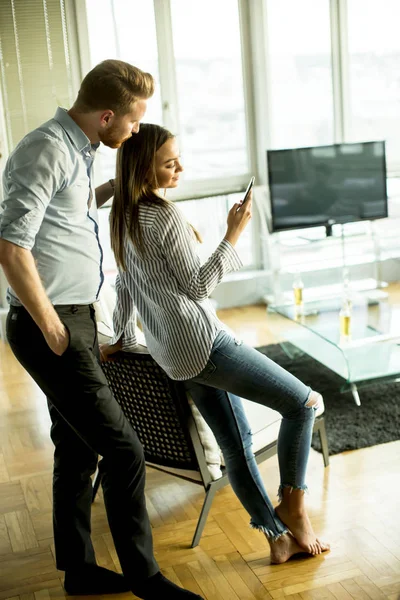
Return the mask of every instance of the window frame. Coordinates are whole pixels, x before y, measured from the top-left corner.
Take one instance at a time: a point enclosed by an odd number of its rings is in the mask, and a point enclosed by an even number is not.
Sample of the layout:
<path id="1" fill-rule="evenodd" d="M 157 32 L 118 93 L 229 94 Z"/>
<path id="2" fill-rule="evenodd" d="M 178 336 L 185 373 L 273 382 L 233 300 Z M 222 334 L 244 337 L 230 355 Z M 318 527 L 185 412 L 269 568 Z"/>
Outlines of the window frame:
<path id="1" fill-rule="evenodd" d="M 250 141 L 254 132 L 254 112 L 251 100 L 251 93 L 253 82 L 246 65 L 250 63 L 250 50 L 248 42 L 249 34 L 248 21 L 242 18 L 243 10 L 247 3 L 242 0 L 236 0 L 238 6 L 241 42 L 241 61 L 242 67 L 244 100 L 246 120 L 246 136 L 249 171 L 234 177 L 226 177 L 187 181 L 182 183 L 179 189 L 170 196 L 175 200 L 186 200 L 220 194 L 232 193 L 244 190 L 255 168 L 254 154 Z M 163 117 L 164 125 L 172 131 L 179 133 L 179 107 L 173 43 L 172 17 L 170 0 L 154 0 L 154 6 L 159 56 L 159 70 Z"/>
<path id="2" fill-rule="evenodd" d="M 246 136 L 249 171 L 233 177 L 213 178 L 183 182 L 178 190 L 170 192 L 169 197 L 175 201 L 193 200 L 236 193 L 245 190 L 250 178 L 253 174 L 261 185 L 265 180 L 265 167 L 257 157 L 256 115 L 253 96 L 255 71 L 252 67 L 256 45 L 251 37 L 251 20 L 253 16 L 247 0 L 236 0 L 238 7 L 241 44 L 241 57 L 246 125 Z M 173 41 L 171 6 L 170 0 L 153 0 L 157 41 L 160 87 L 163 122 L 166 127 L 179 135 L 179 110 Z M 74 0 L 66 0 L 69 16 L 68 26 L 71 30 L 75 21 L 75 32 L 70 35 L 71 45 L 71 53 L 74 57 L 75 73 L 74 82 L 77 92 L 79 88 L 79 81 L 91 68 L 91 60 L 87 17 L 86 1 Z M 253 263 L 246 270 L 259 269 L 262 264 L 262 253 L 258 242 L 260 229 L 259 212 L 255 210 L 251 224 L 252 236 Z M 75 67 L 78 61 L 79 68 Z"/>
<path id="3" fill-rule="evenodd" d="M 253 80 L 249 68 L 244 66 L 251 64 L 251 50 L 249 42 L 250 32 L 247 20 L 240 17 L 247 8 L 246 0 L 236 0 L 239 12 L 241 43 L 241 55 L 244 86 L 244 97 L 246 121 L 246 135 L 249 171 L 233 177 L 226 177 L 187 181 L 182 183 L 179 189 L 170 196 L 175 200 L 186 200 L 229 192 L 234 193 L 245 189 L 251 175 L 255 174 L 258 180 L 258 175 L 254 155 L 250 141 L 255 138 L 254 119 L 254 113 L 252 99 Z M 153 0 L 157 41 L 159 74 L 163 122 L 164 126 L 179 135 L 179 108 L 173 42 L 171 7 L 171 0 Z M 84 76 L 91 68 L 91 61 L 88 34 L 86 0 L 65 0 L 70 6 L 70 12 L 75 17 L 77 42 L 76 46 L 78 56 L 80 60 L 80 75 Z"/>
<path id="4" fill-rule="evenodd" d="M 351 130 L 350 66 L 350 58 L 348 42 L 349 38 L 348 13 L 348 0 L 330 0 L 331 4 L 331 28 L 333 71 L 335 71 L 333 84 L 334 90 L 335 128 L 338 143 L 354 141 L 350 134 Z M 400 173 L 400 154 L 392 159 L 387 160 L 387 178 L 399 177 Z"/>
<path id="5" fill-rule="evenodd" d="M 267 0 L 236 0 L 238 5 L 241 42 L 241 50 L 249 172 L 233 177 L 226 177 L 184 182 L 178 190 L 170 195 L 172 199 L 178 201 L 191 200 L 234 193 L 244 190 L 251 175 L 256 175 L 255 202 L 252 223 L 254 269 L 270 269 L 270 263 L 265 222 L 268 217 L 266 151 L 270 144 L 271 100 L 272 93 L 268 67 L 268 9 Z M 348 38 L 348 0 L 330 0 L 330 21 L 333 109 L 334 143 L 344 143 L 349 141 L 350 100 Z M 175 64 L 172 33 L 171 0 L 152 0 L 154 5 L 163 121 L 166 127 L 179 134 L 179 109 L 176 77 Z M 68 23 L 71 53 L 76 71 L 75 85 L 91 67 L 87 22 L 86 0 L 65 0 L 67 15 L 71 14 Z M 388 164 L 388 177 L 393 177 L 400 172 L 400 159 Z M 72 32 L 75 21 L 75 34 Z"/>

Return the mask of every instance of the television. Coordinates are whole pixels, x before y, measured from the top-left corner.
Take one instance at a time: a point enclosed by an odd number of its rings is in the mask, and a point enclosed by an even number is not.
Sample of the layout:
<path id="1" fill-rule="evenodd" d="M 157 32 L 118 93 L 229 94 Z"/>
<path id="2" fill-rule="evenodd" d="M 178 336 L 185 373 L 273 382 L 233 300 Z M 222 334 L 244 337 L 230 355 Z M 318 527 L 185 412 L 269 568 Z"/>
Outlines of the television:
<path id="1" fill-rule="evenodd" d="M 327 235 L 331 235 L 332 225 L 365 220 L 373 220 L 388 217 L 385 144 L 384 140 L 370 142 L 334 144 L 330 145 L 289 149 L 267 150 L 267 162 L 271 209 L 270 231 L 274 232 L 319 226 L 325 226 Z"/>

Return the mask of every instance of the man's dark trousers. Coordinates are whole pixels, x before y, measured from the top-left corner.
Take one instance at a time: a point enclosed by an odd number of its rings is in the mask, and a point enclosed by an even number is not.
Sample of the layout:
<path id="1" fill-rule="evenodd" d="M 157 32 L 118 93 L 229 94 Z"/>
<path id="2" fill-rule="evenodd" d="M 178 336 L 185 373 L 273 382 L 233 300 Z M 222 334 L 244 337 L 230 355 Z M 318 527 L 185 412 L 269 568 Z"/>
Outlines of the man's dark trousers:
<path id="1" fill-rule="evenodd" d="M 136 585 L 157 573 L 159 568 L 154 558 L 151 528 L 145 504 L 145 464 L 143 450 L 136 434 L 111 392 L 100 364 L 94 309 L 91 305 L 70 305 L 54 307 L 70 333 L 70 345 L 61 357 L 52 352 L 34 321 L 23 307 L 10 307 L 7 322 L 7 337 L 15 356 L 37 383 L 47 397 L 52 424 L 51 437 L 55 446 L 53 486 L 53 518 L 57 568 L 63 570 L 80 568 L 87 564 L 96 564 L 90 534 L 90 523 L 92 492 L 91 476 L 95 471 L 99 454 L 103 457 L 99 467 L 102 473 L 102 483 L 108 519 L 114 542 L 124 575 Z"/>

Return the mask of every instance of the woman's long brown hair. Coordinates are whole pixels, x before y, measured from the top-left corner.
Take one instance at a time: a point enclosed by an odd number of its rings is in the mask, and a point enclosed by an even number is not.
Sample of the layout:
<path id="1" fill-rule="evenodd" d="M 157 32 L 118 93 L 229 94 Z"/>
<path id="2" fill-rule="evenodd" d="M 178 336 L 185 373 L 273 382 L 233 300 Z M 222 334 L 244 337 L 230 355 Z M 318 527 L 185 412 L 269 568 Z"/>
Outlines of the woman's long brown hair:
<path id="1" fill-rule="evenodd" d="M 145 246 L 139 220 L 139 204 L 149 204 L 163 206 L 169 205 L 170 201 L 159 196 L 154 190 L 158 189 L 155 164 L 156 160 L 156 152 L 170 139 L 174 138 L 173 134 L 161 126 L 150 124 L 142 124 L 138 133 L 131 136 L 119 149 L 117 155 L 116 182 L 114 198 L 110 215 L 110 227 L 111 245 L 118 267 L 126 269 L 124 245 L 127 235 L 131 239 L 138 253 L 143 256 L 145 252 Z M 201 241 L 199 234 L 194 230 L 197 239 Z"/>

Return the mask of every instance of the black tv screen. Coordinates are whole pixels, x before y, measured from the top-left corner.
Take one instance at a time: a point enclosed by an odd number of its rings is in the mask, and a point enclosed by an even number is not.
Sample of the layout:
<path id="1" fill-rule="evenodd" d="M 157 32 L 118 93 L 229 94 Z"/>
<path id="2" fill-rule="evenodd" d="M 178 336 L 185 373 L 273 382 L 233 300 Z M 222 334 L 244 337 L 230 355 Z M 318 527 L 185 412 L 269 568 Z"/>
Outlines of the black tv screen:
<path id="1" fill-rule="evenodd" d="M 385 146 L 384 141 L 338 144 L 325 146 L 267 151 L 268 174 L 271 208 L 270 231 L 279 231 L 325 225 L 383 218 L 388 216 L 387 198 Z"/>

